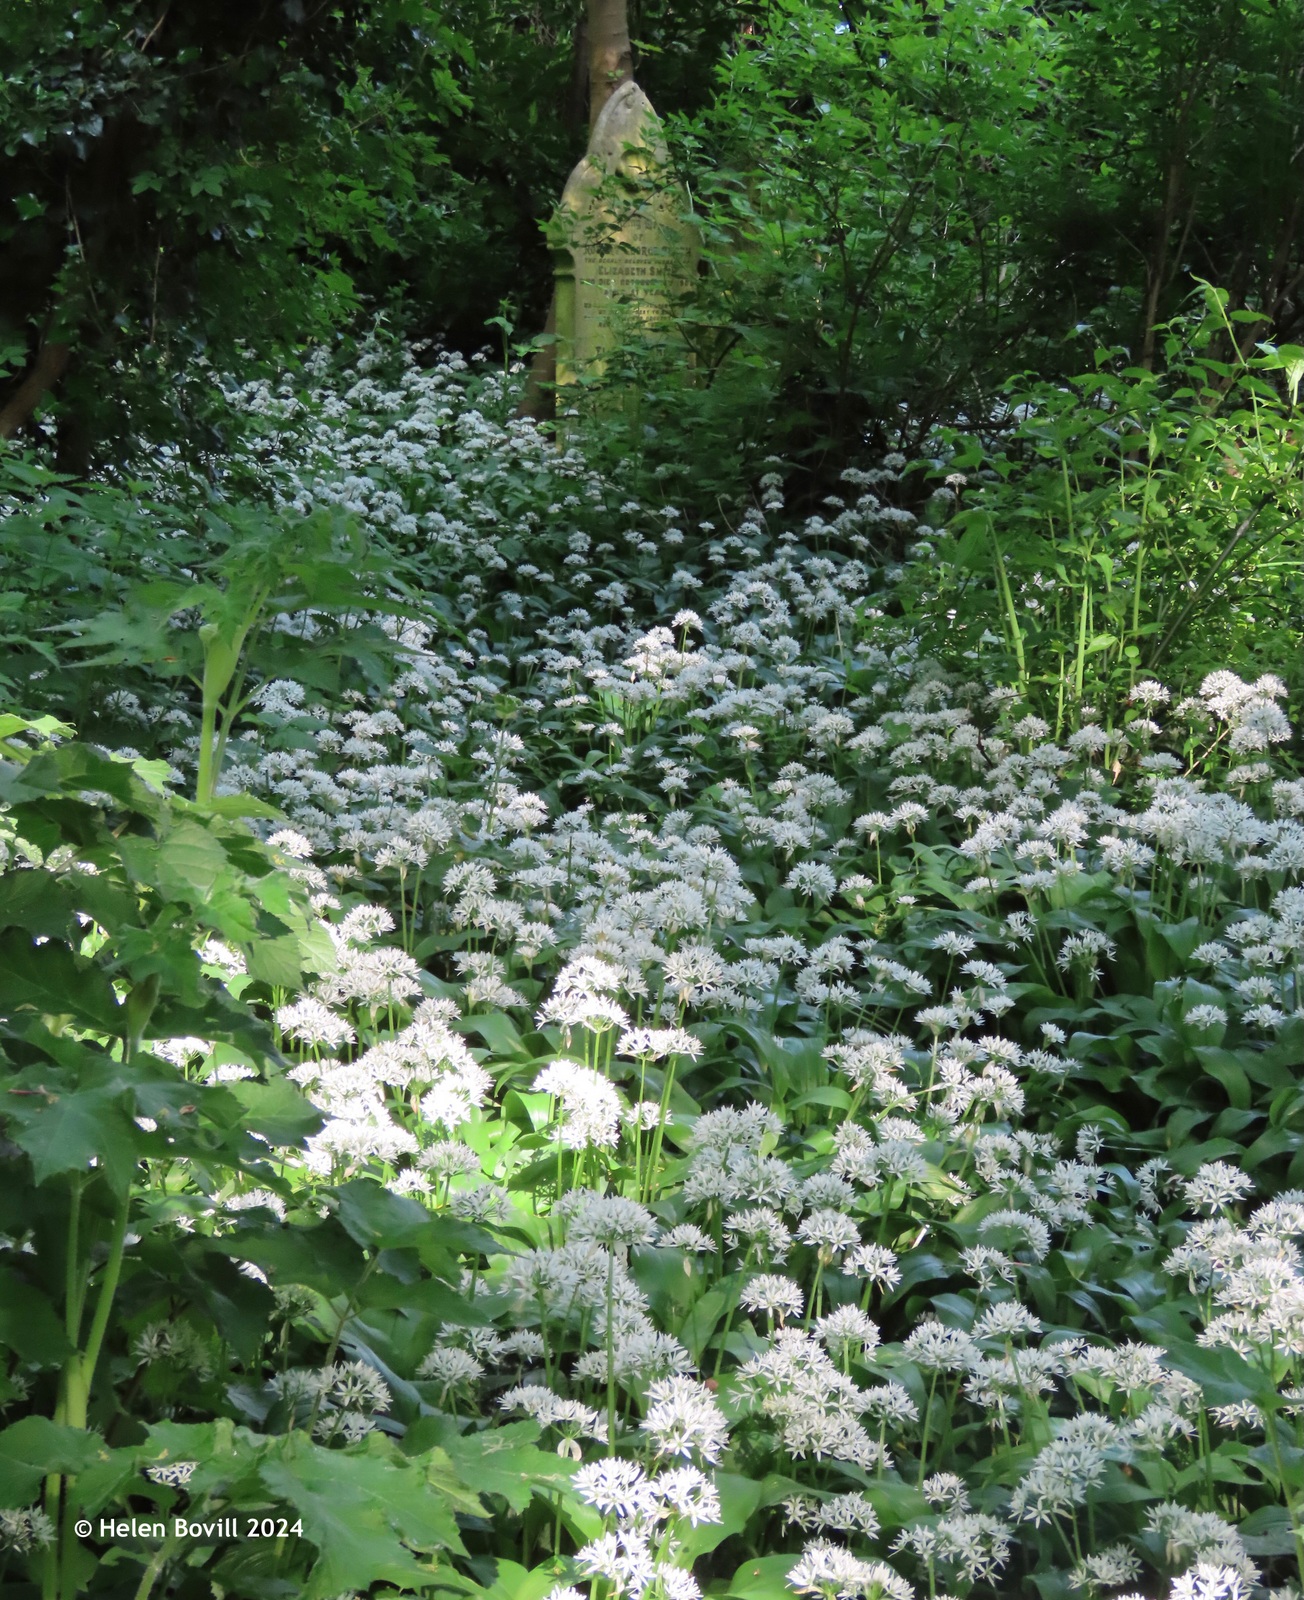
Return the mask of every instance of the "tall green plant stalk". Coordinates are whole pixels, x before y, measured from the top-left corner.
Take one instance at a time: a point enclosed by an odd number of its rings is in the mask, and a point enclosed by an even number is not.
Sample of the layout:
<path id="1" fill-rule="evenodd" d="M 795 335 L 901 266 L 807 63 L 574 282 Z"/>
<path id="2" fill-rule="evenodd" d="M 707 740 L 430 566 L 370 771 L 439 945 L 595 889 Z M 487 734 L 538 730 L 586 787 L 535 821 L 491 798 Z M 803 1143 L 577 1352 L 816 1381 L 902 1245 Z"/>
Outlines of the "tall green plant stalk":
<path id="1" fill-rule="evenodd" d="M 128 1185 L 115 1210 L 109 1242 L 109 1251 L 97 1296 L 95 1310 L 84 1348 L 77 1348 L 88 1263 L 80 1254 L 80 1214 L 83 1183 L 80 1177 L 73 1185 L 67 1236 L 69 1297 L 65 1309 L 65 1324 L 74 1348 L 63 1366 L 54 1421 L 64 1426 L 84 1431 L 88 1424 L 90 1395 L 120 1279 L 132 1194 Z M 51 1475 L 45 1482 L 45 1509 L 58 1530 L 57 1542 L 47 1550 L 42 1586 L 43 1600 L 72 1600 L 76 1548 L 74 1478 Z M 79 1284 L 73 1293 L 74 1274 Z"/>
<path id="2" fill-rule="evenodd" d="M 256 628 L 270 593 L 268 586 L 258 585 L 246 591 L 232 621 L 225 624 L 215 621 L 206 623 L 198 630 L 204 652 L 200 738 L 196 798 L 201 805 L 212 802 L 227 737 L 239 704 L 239 691 L 243 684 L 242 657 L 251 632 Z M 228 591 L 227 600 L 238 599 L 238 591 Z M 219 713 L 223 713 L 220 733 L 218 727 Z M 234 680 L 235 689 L 228 698 Z"/>
<path id="3" fill-rule="evenodd" d="M 1028 674 L 1023 631 L 1015 605 L 1004 554 L 992 519 L 988 517 L 988 529 L 994 553 L 994 567 L 999 592 L 1012 645 L 1017 662 L 1020 692 L 1026 695 L 1028 688 Z"/>

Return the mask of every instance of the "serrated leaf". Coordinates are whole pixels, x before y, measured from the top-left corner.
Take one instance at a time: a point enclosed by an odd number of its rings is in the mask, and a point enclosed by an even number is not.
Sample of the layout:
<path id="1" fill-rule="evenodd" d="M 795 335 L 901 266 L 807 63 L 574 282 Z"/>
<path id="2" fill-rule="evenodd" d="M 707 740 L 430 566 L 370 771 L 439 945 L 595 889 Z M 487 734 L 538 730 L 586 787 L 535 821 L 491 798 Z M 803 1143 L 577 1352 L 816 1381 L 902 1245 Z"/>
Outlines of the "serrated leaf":
<path id="1" fill-rule="evenodd" d="M 552 1452 L 540 1450 L 534 1445 L 540 1431 L 536 1423 L 523 1422 L 465 1435 L 446 1432 L 439 1442 L 452 1464 L 458 1482 L 477 1494 L 494 1494 L 503 1497 L 516 1512 L 524 1512 L 536 1492 L 551 1491 L 569 1486 L 571 1465 Z"/>
<path id="2" fill-rule="evenodd" d="M 214 1242 L 213 1248 L 236 1259 L 249 1261 L 261 1268 L 276 1286 L 299 1284 L 312 1288 L 329 1298 L 356 1288 L 366 1274 L 366 1261 L 362 1251 L 333 1218 L 315 1226 L 293 1228 L 281 1226 L 260 1231 L 247 1231 Z"/>
<path id="3" fill-rule="evenodd" d="M 8 1269 L 0 1272 L 0 1345 L 7 1346 L 25 1360 L 44 1366 L 58 1365 L 71 1350 L 65 1330 L 47 1296 Z"/>
<path id="4" fill-rule="evenodd" d="M 41 869 L 15 871 L 5 874 L 0 889 L 0 926 L 21 928 L 31 935 L 54 939 L 73 940 L 77 928 L 72 918 L 73 898 L 61 880 Z"/>
<path id="5" fill-rule="evenodd" d="M 13 927 L 0 935 L 0 1016 L 16 1018 L 26 1011 L 48 1017 L 71 1016 L 96 1031 L 116 1035 L 121 1029 L 122 1017 L 114 990 L 102 972 L 77 959 L 67 946 L 55 941 L 37 945 L 25 931 Z"/>
<path id="6" fill-rule="evenodd" d="M 257 937 L 240 945 L 250 977 L 274 987 L 292 990 L 298 988 L 302 981 L 304 966 L 300 941 L 290 934 L 271 937 Z"/>
<path id="7" fill-rule="evenodd" d="M 420 1463 L 386 1460 L 384 1452 L 392 1448 L 380 1435 L 371 1436 L 363 1452 L 329 1451 L 310 1444 L 300 1435 L 290 1435 L 279 1459 L 264 1460 L 259 1474 L 267 1489 L 302 1518 L 305 1535 L 319 1550 L 305 1593 L 306 1600 L 324 1600 L 343 1591 L 368 1589 L 376 1582 L 384 1581 L 419 1588 L 428 1578 L 428 1569 L 417 1562 L 412 1551 L 430 1554 L 442 1549 L 463 1550 L 452 1512 L 432 1487 Z"/>
<path id="8" fill-rule="evenodd" d="M 67 1074 L 30 1069 L 0 1099 L 0 1114 L 8 1119 L 12 1140 L 27 1153 L 32 1163 L 34 1181 L 39 1185 L 51 1177 L 70 1171 L 86 1171 L 95 1160 L 120 1192 L 130 1180 L 137 1159 L 138 1131 L 125 1108 L 125 1087 L 115 1083 L 97 1087 L 73 1088 Z"/>
<path id="9" fill-rule="evenodd" d="M 84 1430 L 59 1425 L 42 1416 L 32 1414 L 0 1432 L 0 1507 L 18 1507 L 30 1504 L 38 1492 L 43 1478 L 52 1473 L 77 1474 L 92 1464 L 104 1451 L 104 1441 L 97 1435 Z"/>
<path id="10" fill-rule="evenodd" d="M 359 1179 L 339 1187 L 336 1191 L 339 1221 L 357 1243 L 374 1248 L 396 1248 L 416 1243 L 432 1230 L 432 1220 L 429 1212 L 418 1202 L 406 1196 L 396 1195 L 372 1179 Z"/>
<path id="11" fill-rule="evenodd" d="M 178 820 L 160 840 L 140 835 L 126 835 L 118 842 L 122 858 L 135 878 L 158 889 L 166 898 L 188 904 L 212 894 L 220 881 L 231 870 L 227 855 L 219 840 L 197 822 Z"/>
<path id="12" fill-rule="evenodd" d="M 249 1131 L 260 1135 L 274 1146 L 299 1145 L 321 1129 L 325 1120 L 322 1114 L 288 1079 L 278 1078 L 266 1083 L 252 1079 L 233 1080 L 224 1087 L 245 1109 L 244 1125 Z"/>

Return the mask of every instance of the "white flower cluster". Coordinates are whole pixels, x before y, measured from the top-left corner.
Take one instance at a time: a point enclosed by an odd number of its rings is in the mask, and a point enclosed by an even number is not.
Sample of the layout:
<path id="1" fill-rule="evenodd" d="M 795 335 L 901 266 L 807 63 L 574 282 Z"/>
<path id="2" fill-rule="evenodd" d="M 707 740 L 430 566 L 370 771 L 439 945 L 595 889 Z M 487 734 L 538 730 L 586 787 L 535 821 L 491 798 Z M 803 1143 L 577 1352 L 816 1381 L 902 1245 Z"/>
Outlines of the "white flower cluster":
<path id="1" fill-rule="evenodd" d="M 341 506 L 441 589 L 384 621 L 394 665 L 335 694 L 284 679 L 263 683 L 233 740 L 224 785 L 272 801 L 289 821 L 270 838 L 332 931 L 337 967 L 274 1010 L 290 1073 L 326 1119 L 285 1169 L 303 1204 L 364 1173 L 447 1223 L 474 1318 L 425 1327 L 407 1372 L 424 1406 L 494 1426 L 524 1416 L 566 1462 L 590 1528 L 570 1573 L 632 1600 L 698 1600 L 686 1531 L 722 1520 L 717 1470 L 781 1475 L 785 1525 L 810 1539 L 790 1556 L 789 1585 L 827 1600 L 905 1600 L 942 1582 L 995 1589 L 1074 1550 L 1063 1578 L 1092 1595 L 1142 1581 L 1142 1556 L 1179 1600 L 1244 1600 L 1261 1575 L 1194 1468 L 1214 1429 L 1252 1435 L 1265 1483 L 1281 1428 L 1304 1417 L 1304 1198 L 1291 1189 L 1245 1213 L 1256 1182 L 1224 1148 L 1203 1163 L 1121 1129 L 1101 1101 L 1214 1069 L 1240 1109 L 1253 1093 L 1224 1058 L 1240 1050 L 1274 1090 L 1290 1088 L 1304 1007 L 1304 786 L 1280 765 L 1290 736 L 1281 683 L 1215 672 L 1186 700 L 1152 679 L 1136 684 L 1129 720 L 1093 720 L 1061 737 L 1014 694 L 945 669 L 875 603 L 872 543 L 914 519 L 886 501 L 904 463 L 848 477 L 857 499 L 778 536 L 782 474 L 719 532 L 627 491 L 506 414 L 506 392 L 488 379 L 470 404 L 461 362 L 445 357 L 355 371 L 341 390 L 324 360 L 304 401 L 251 385 L 238 402 L 301 444 L 268 472 L 283 506 Z M 1118 1336 L 1119 1290 L 1099 1295 L 1085 1276 L 1097 1236 L 1160 1295 L 1159 1260 L 1200 1343 L 1272 1369 L 1269 1388 L 1215 1408 L 1167 1350 Z M 336 1447 L 365 1435 L 394 1402 L 383 1375 L 363 1360 L 280 1372 L 272 1402 Z M 114 714 L 160 737 L 178 770 L 194 765 L 192 731 L 116 696 Z M 195 1078 L 250 1073 L 201 1041 L 169 1040 L 167 1058 Z M 215 1226 L 234 1232 L 286 1201 L 269 1187 L 224 1196 Z M 206 969 L 240 993 L 250 982 L 234 953 L 209 947 Z M 146 1328 L 138 1352 L 183 1356 L 186 1335 Z M 1099 1548 L 1079 1548 L 1096 1506 L 1109 1504 Z M 1138 1500 L 1136 1483 L 1191 1502 Z M 1193 729 L 1204 765 L 1182 761 Z"/>

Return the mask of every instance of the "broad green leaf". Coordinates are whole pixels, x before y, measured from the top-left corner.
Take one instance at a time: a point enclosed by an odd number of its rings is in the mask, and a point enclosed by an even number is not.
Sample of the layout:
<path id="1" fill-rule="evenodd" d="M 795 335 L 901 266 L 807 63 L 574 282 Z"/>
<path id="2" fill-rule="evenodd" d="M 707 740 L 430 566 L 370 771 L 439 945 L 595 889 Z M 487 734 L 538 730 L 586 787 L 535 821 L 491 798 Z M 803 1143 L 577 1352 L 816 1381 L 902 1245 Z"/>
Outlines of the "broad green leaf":
<path id="1" fill-rule="evenodd" d="M 762 1502 L 762 1482 L 735 1473 L 716 1471 L 714 1478 L 720 1497 L 722 1520 L 717 1524 L 704 1524 L 685 1530 L 683 1537 L 684 1556 L 694 1559 L 713 1550 L 728 1537 L 740 1535 Z"/>
<path id="2" fill-rule="evenodd" d="M 397 1247 L 416 1243 L 437 1227 L 426 1208 L 412 1198 L 395 1194 L 372 1179 L 359 1179 L 336 1189 L 337 1213 L 341 1224 L 359 1244 L 372 1248 Z"/>
<path id="3" fill-rule="evenodd" d="M 384 1580 L 406 1587 L 420 1587 L 429 1570 L 415 1559 L 414 1551 L 428 1555 L 440 1549 L 463 1550 L 453 1515 L 431 1483 L 422 1462 L 388 1458 L 392 1448 L 381 1435 L 371 1435 L 361 1452 L 329 1451 L 312 1445 L 300 1435 L 291 1435 L 277 1454 L 264 1461 L 259 1472 L 266 1489 L 303 1519 L 305 1535 L 319 1550 L 306 1591 L 307 1600 L 324 1600 L 345 1590 L 364 1589 Z"/>
<path id="4" fill-rule="evenodd" d="M 792 1600 L 793 1591 L 787 1582 L 787 1575 L 799 1558 L 799 1554 L 791 1554 L 762 1556 L 746 1562 L 738 1568 L 728 1586 L 728 1594 L 743 1600 Z"/>
<path id="5" fill-rule="evenodd" d="M 678 1331 L 677 1336 L 690 1352 L 695 1360 L 699 1362 L 710 1338 L 725 1312 L 729 1297 L 718 1289 L 712 1289 L 693 1304 Z"/>
<path id="6" fill-rule="evenodd" d="M 301 985 L 305 965 L 303 948 L 298 938 L 287 934 L 273 937 L 256 936 L 241 945 L 249 975 L 256 980 L 277 988 L 293 990 Z"/>
<path id="7" fill-rule="evenodd" d="M 257 1232 L 247 1231 L 215 1241 L 213 1247 L 237 1259 L 250 1261 L 261 1268 L 275 1286 L 300 1284 L 317 1290 L 328 1298 L 355 1289 L 366 1273 L 366 1262 L 362 1251 L 333 1218 L 311 1227 L 277 1227 Z"/>
<path id="8" fill-rule="evenodd" d="M 462 1033 L 472 1032 L 480 1034 L 495 1056 L 530 1060 L 531 1056 L 511 1018 L 501 1012 L 492 1011 L 485 1013 L 476 1013 L 458 1020 L 457 1026 Z"/>
<path id="9" fill-rule="evenodd" d="M 43 1366 L 59 1365 L 71 1349 L 64 1327 L 48 1297 L 38 1289 L 20 1279 L 12 1270 L 0 1270 L 0 1343 L 14 1351 L 25 1360 Z"/>
<path id="10" fill-rule="evenodd" d="M 29 1415 L 0 1431 L 0 1507 L 27 1506 L 36 1496 L 44 1477 L 52 1473 L 77 1474 L 92 1464 L 104 1451 L 103 1440 L 96 1434 L 79 1429 L 58 1425 L 41 1415 Z"/>
<path id="11" fill-rule="evenodd" d="M 138 880 L 156 888 L 167 898 L 186 904 L 210 894 L 230 869 L 226 853 L 218 839 L 197 821 L 177 820 L 159 840 L 126 835 L 120 842 L 121 853 L 129 869 Z"/>
<path id="12" fill-rule="evenodd" d="M 77 934 L 76 925 L 73 919 L 74 897 L 60 879 L 40 868 L 6 872 L 0 882 L 0 927 L 21 928 L 31 935 L 74 942 Z M 4 997 L 0 994 L 0 1005 L 4 1005 Z"/>
<path id="13" fill-rule="evenodd" d="M 321 1113 L 288 1079 L 274 1078 L 267 1083 L 252 1079 L 237 1079 L 224 1086 L 245 1109 L 244 1125 L 249 1131 L 259 1134 L 274 1146 L 299 1145 L 322 1128 L 324 1119 Z"/>
<path id="14" fill-rule="evenodd" d="M 28 1069 L 0 1100 L 0 1113 L 9 1119 L 11 1137 L 30 1157 L 36 1184 L 69 1171 L 86 1172 L 94 1161 L 101 1165 L 119 1190 L 126 1187 L 135 1165 L 141 1136 L 126 1108 L 126 1089 L 121 1081 L 77 1089 L 69 1075 L 57 1070 Z"/>
<path id="15" fill-rule="evenodd" d="M 38 945 L 25 931 L 14 927 L 0 934 L 0 1016 L 18 1021 L 24 1012 L 49 1017 L 73 1016 L 86 1027 L 105 1033 L 117 1035 L 122 1027 L 122 1014 L 111 984 L 101 971 L 73 955 L 67 946 L 54 940 Z"/>
<path id="16" fill-rule="evenodd" d="M 568 1488 L 573 1470 L 572 1464 L 551 1451 L 537 1449 L 538 1426 L 529 1421 L 463 1434 L 445 1429 L 438 1443 L 451 1462 L 457 1481 L 475 1494 L 497 1494 L 506 1500 L 515 1512 L 523 1512 L 535 1493 L 547 1493 Z"/>

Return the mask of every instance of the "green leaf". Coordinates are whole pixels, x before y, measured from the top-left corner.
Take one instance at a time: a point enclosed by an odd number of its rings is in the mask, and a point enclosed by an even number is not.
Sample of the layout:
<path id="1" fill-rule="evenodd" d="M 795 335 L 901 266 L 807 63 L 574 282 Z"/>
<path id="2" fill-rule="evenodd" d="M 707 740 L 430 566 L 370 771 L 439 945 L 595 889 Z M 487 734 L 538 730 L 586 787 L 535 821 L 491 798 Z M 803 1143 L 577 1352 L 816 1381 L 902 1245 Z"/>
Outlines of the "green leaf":
<path id="1" fill-rule="evenodd" d="M 680 1327 L 677 1336 L 690 1352 L 695 1362 L 700 1362 L 707 1343 L 724 1313 L 729 1297 L 718 1289 L 713 1289 L 702 1296 L 691 1308 Z"/>
<path id="2" fill-rule="evenodd" d="M 275 1285 L 302 1284 L 330 1298 L 355 1289 L 367 1272 L 364 1254 L 333 1218 L 322 1223 L 311 1227 L 281 1227 L 254 1232 L 245 1232 L 213 1242 L 213 1248 L 237 1259 L 250 1261 L 261 1268 Z"/>
<path id="3" fill-rule="evenodd" d="M 33 1415 L 21 1419 L 0 1433 L 0 1507 L 28 1506 L 35 1497 L 44 1478 L 51 1473 L 77 1474 L 89 1466 L 105 1452 L 103 1442 L 98 1435 L 79 1429 L 58 1425 L 43 1416 Z"/>
<path id="4" fill-rule="evenodd" d="M 1243 1110 L 1252 1105 L 1253 1095 L 1251 1083 L 1237 1052 L 1214 1047 L 1201 1047 L 1195 1049 L 1194 1053 L 1208 1075 L 1216 1080 L 1223 1088 L 1232 1107 Z"/>
<path id="5" fill-rule="evenodd" d="M 373 1248 L 394 1248 L 417 1243 L 435 1228 L 429 1212 L 418 1202 L 409 1197 L 397 1195 L 372 1179 L 358 1179 L 336 1189 L 339 1220 L 352 1238 L 362 1245 Z"/>
<path id="6" fill-rule="evenodd" d="M 494 1562 L 495 1580 L 491 1588 L 476 1591 L 479 1600 L 542 1600 L 558 1583 L 557 1572 L 547 1564 L 528 1570 L 514 1562 L 500 1558 Z M 441 1572 L 441 1585 L 444 1580 Z"/>
<path id="7" fill-rule="evenodd" d="M 445 1429 L 438 1442 L 450 1460 L 458 1482 L 476 1494 L 494 1494 L 503 1497 L 517 1514 L 525 1511 L 534 1494 L 568 1488 L 573 1467 L 554 1452 L 535 1448 L 540 1429 L 534 1422 L 520 1422 L 483 1431 L 459 1434 L 453 1429 Z"/>
<path id="8" fill-rule="evenodd" d="M 203 811 L 224 818 L 238 819 L 251 818 L 266 820 L 277 820 L 283 815 L 276 807 L 247 794 L 217 795 L 202 806 Z"/>
<path id="9" fill-rule="evenodd" d="M 728 1594 L 743 1600 L 792 1600 L 793 1592 L 787 1582 L 787 1575 L 799 1558 L 796 1554 L 762 1556 L 746 1562 L 736 1571 L 729 1585 Z"/>
<path id="10" fill-rule="evenodd" d="M 250 976 L 256 980 L 278 988 L 293 990 L 298 988 L 302 981 L 305 963 L 303 950 L 299 939 L 289 934 L 271 937 L 259 937 L 241 942 L 241 949 Z"/>
<path id="11" fill-rule="evenodd" d="M 64 1328 L 47 1296 L 9 1270 L 0 1270 L 0 1343 L 15 1351 L 23 1359 L 45 1367 L 60 1364 L 71 1348 Z"/>
<path id="12" fill-rule="evenodd" d="M 122 1027 L 122 1015 L 113 989 L 104 973 L 75 957 L 67 946 L 52 940 L 38 946 L 29 934 L 15 927 L 0 934 L 0 1016 L 12 1019 L 27 1011 L 47 1017 L 71 1016 L 93 1030 L 117 1036 Z"/>
<path id="13" fill-rule="evenodd" d="M 531 1060 L 531 1056 L 511 1018 L 502 1012 L 493 1011 L 481 1014 L 476 1014 L 460 1019 L 456 1025 L 462 1033 L 478 1032 L 495 1056 Z"/>
<path id="14" fill-rule="evenodd" d="M 22 928 L 31 935 L 70 941 L 76 936 L 76 926 L 73 920 L 73 898 L 62 881 L 42 869 L 11 872 L 4 876 L 3 893 L 0 897 L 0 926 Z"/>
<path id="15" fill-rule="evenodd" d="M 305 1535 L 319 1550 L 305 1593 L 306 1600 L 324 1600 L 343 1591 L 369 1589 L 375 1582 L 388 1581 L 403 1587 L 419 1587 L 428 1581 L 429 1569 L 418 1563 L 411 1551 L 463 1550 L 454 1518 L 442 1496 L 433 1489 L 428 1468 L 437 1462 L 392 1460 L 393 1447 L 380 1435 L 371 1435 L 360 1452 L 324 1450 L 296 1434 L 289 1436 L 277 1456 L 264 1461 L 259 1472 L 266 1489 L 303 1519 Z"/>
<path id="16" fill-rule="evenodd" d="M 234 1080 L 224 1086 L 245 1109 L 244 1126 L 251 1132 L 259 1134 L 274 1146 L 300 1145 L 323 1127 L 324 1117 L 288 1079 L 275 1078 L 266 1083 L 251 1079 Z"/>
<path id="17" fill-rule="evenodd" d="M 211 895 L 219 881 L 230 869 L 228 857 L 219 840 L 198 822 L 177 820 L 160 840 L 139 836 L 124 836 L 118 843 L 124 861 L 137 879 L 158 889 L 167 898 L 189 905 L 198 897 Z"/>
<path id="18" fill-rule="evenodd" d="M 929 1505 L 919 1490 L 907 1484 L 884 1479 L 877 1479 L 865 1485 L 864 1492 L 878 1514 L 885 1529 L 893 1529 L 903 1527 L 917 1518 L 929 1515 Z"/>
<path id="19" fill-rule="evenodd" d="M 410 1315 L 427 1314 L 442 1323 L 458 1326 L 487 1326 L 494 1320 L 488 1308 L 448 1284 L 433 1277 L 410 1283 L 377 1272 L 367 1281 L 362 1302 L 370 1309 L 400 1309 Z"/>
<path id="20" fill-rule="evenodd" d="M 835 1086 L 825 1086 L 816 1088 L 797 1097 L 789 1103 L 793 1110 L 809 1105 L 827 1106 L 847 1112 L 853 1102 L 847 1091 Z"/>
<path id="21" fill-rule="evenodd" d="M 1295 1553 L 1295 1537 L 1289 1511 L 1282 1506 L 1267 1506 L 1256 1511 L 1239 1524 L 1239 1532 L 1247 1550 L 1251 1555 L 1263 1557 L 1290 1556 Z"/>
<path id="22" fill-rule="evenodd" d="M 74 731 L 71 727 L 51 716 L 44 716 L 34 719 L 29 719 L 10 713 L 0 714 L 0 740 L 5 740 L 20 732 L 35 732 L 47 737 L 57 735 L 63 738 L 69 738 L 73 736 Z"/>
<path id="23" fill-rule="evenodd" d="M 126 1109 L 126 1086 L 119 1082 L 77 1089 L 68 1073 L 30 1068 L 0 1099 L 0 1114 L 9 1120 L 13 1139 L 30 1157 L 36 1184 L 66 1172 L 88 1170 L 93 1159 L 99 1163 L 120 1192 L 130 1180 L 137 1159 L 138 1131 Z"/>
<path id="24" fill-rule="evenodd" d="M 733 1473 L 717 1471 L 714 1479 L 720 1495 L 722 1519 L 719 1524 L 702 1524 L 685 1532 L 682 1542 L 684 1554 L 694 1559 L 715 1549 L 728 1537 L 741 1534 L 762 1502 L 763 1487 L 761 1482 Z"/>

